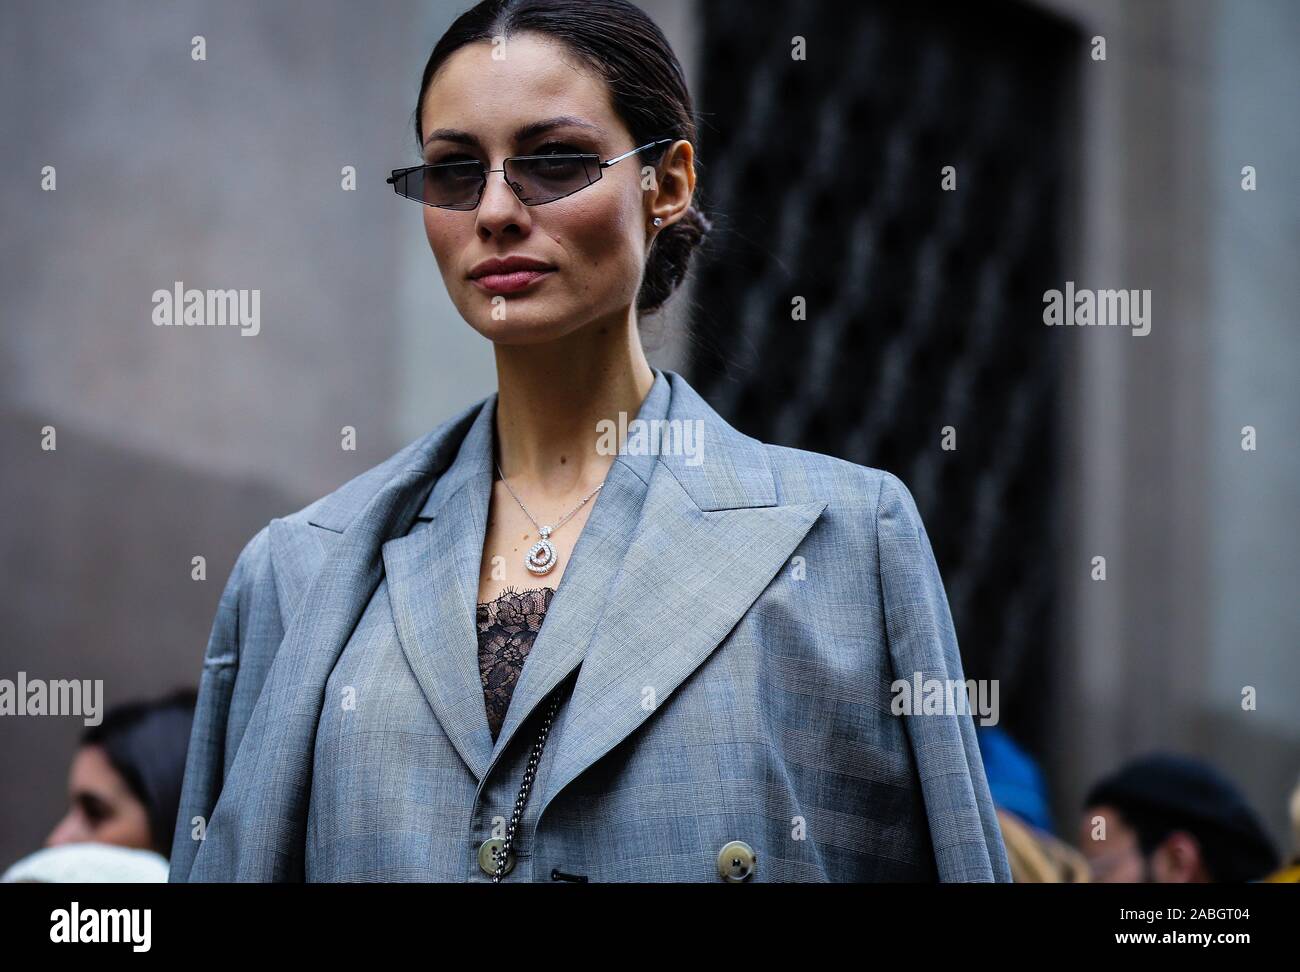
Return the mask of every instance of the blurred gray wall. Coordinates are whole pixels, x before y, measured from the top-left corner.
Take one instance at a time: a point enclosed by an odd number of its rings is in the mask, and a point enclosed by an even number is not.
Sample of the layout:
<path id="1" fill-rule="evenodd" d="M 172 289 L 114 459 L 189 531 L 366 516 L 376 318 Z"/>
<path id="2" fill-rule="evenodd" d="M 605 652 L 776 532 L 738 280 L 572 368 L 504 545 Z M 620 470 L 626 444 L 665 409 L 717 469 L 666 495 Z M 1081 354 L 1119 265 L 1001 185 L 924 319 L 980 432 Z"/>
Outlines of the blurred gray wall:
<path id="1" fill-rule="evenodd" d="M 1300 165 L 1300 134 L 1294 121 L 1294 93 L 1300 89 L 1300 9 L 1287 0 L 1230 3 L 1211 0 L 1044 0 L 1044 5 L 1076 20 L 1087 35 L 1108 38 L 1108 60 L 1081 66 L 1082 155 L 1078 161 L 1077 229 L 1070 242 L 1079 287 L 1152 289 L 1152 333 L 1138 339 L 1120 329 L 1075 329 L 1069 398 L 1059 419 L 1071 492 L 1061 500 L 1069 538 L 1057 564 L 1070 608 L 1064 619 L 1058 677 L 1059 723 L 1049 762 L 1064 823 L 1073 828 L 1087 784 L 1131 756 L 1161 747 L 1204 757 L 1241 784 L 1283 848 L 1290 843 L 1285 798 L 1300 779 L 1300 615 L 1295 604 L 1300 552 L 1294 539 L 1300 502 L 1299 326 L 1300 199 L 1292 176 Z M 1257 428 L 1258 451 L 1242 451 L 1241 428 Z M 1091 579 L 1091 557 L 1107 557 L 1108 579 Z M 1258 170 L 1258 190 L 1243 192 L 1241 168 Z M 1257 690 L 1257 709 L 1242 710 L 1242 692 L 1248 686 Z"/>

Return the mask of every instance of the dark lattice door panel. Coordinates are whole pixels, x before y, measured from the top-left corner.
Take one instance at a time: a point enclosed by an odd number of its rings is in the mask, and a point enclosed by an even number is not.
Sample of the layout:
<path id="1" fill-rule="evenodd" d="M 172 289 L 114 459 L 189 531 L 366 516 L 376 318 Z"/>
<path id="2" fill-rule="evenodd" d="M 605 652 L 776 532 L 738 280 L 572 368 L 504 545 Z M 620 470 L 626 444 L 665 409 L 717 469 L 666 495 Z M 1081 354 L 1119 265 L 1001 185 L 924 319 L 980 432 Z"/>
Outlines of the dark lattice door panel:
<path id="1" fill-rule="evenodd" d="M 969 678 L 999 678 L 1002 724 L 1027 741 L 1041 737 L 1053 635 L 1055 508 L 1059 492 L 1055 452 L 1060 332 L 1042 325 L 1043 292 L 1063 285 L 1061 246 L 1068 192 L 1073 77 L 1081 41 L 1069 27 L 1028 7 L 990 3 L 948 5 L 707 0 L 700 94 L 701 199 L 715 217 L 715 234 L 697 269 L 689 377 L 719 412 L 744 431 L 768 441 L 826 453 L 896 472 L 913 491 L 946 583 Z M 957 192 L 941 191 L 942 168 L 956 166 Z M 956 429 L 956 451 L 941 449 L 941 429 Z M 807 60 L 790 57 L 795 35 L 806 38 Z M 806 299 L 807 320 L 791 320 L 794 297 Z"/>

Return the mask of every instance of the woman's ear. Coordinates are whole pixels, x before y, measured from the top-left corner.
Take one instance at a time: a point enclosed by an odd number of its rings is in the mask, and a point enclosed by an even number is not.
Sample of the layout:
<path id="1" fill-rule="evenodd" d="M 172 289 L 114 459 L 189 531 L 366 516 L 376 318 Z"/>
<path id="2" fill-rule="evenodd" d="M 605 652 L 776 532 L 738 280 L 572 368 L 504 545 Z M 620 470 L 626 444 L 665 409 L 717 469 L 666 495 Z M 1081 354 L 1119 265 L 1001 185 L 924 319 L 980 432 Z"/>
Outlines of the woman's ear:
<path id="1" fill-rule="evenodd" d="M 659 164 L 655 167 L 645 166 L 642 171 L 642 187 L 645 191 L 646 201 L 646 225 L 660 231 L 682 217 L 691 204 L 696 180 L 694 165 L 694 148 L 688 140 L 679 139 L 667 147 Z M 653 226 L 656 216 L 662 221 L 660 225 Z"/>

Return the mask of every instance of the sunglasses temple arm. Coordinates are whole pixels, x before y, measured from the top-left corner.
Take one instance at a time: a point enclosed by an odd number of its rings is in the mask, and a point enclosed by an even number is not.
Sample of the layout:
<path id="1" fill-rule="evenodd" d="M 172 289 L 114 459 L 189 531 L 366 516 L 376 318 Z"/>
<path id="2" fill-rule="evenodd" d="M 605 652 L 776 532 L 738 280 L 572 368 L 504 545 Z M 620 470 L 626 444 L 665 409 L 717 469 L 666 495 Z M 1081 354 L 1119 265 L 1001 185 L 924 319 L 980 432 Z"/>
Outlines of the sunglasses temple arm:
<path id="1" fill-rule="evenodd" d="M 640 146 L 613 159 L 600 163 L 600 167 L 603 168 L 610 166 L 641 151 L 667 143 L 672 142 L 672 138 L 665 138 Z"/>

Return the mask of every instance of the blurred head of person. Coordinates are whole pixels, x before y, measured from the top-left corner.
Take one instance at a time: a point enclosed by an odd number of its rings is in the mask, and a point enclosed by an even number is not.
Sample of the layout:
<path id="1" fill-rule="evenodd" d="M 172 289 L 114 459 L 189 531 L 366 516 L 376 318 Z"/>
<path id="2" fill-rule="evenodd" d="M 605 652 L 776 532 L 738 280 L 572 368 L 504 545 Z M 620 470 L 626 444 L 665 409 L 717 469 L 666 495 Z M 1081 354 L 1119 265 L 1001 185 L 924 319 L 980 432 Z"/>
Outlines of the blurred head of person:
<path id="1" fill-rule="evenodd" d="M 1079 830 L 1079 846 L 1088 860 L 1094 881 L 1113 883 L 1233 883 L 1260 879 L 1277 865 L 1277 851 L 1257 817 L 1236 787 L 1209 765 L 1187 757 L 1169 754 L 1153 754 L 1133 761 L 1097 783 L 1087 795 Z"/>
<path id="2" fill-rule="evenodd" d="M 196 698 L 193 690 L 182 690 L 157 701 L 126 704 L 109 711 L 101 723 L 86 730 L 71 765 L 68 781 L 69 809 L 45 840 L 46 848 L 87 842 L 150 850 L 166 857 L 170 855 Z"/>

